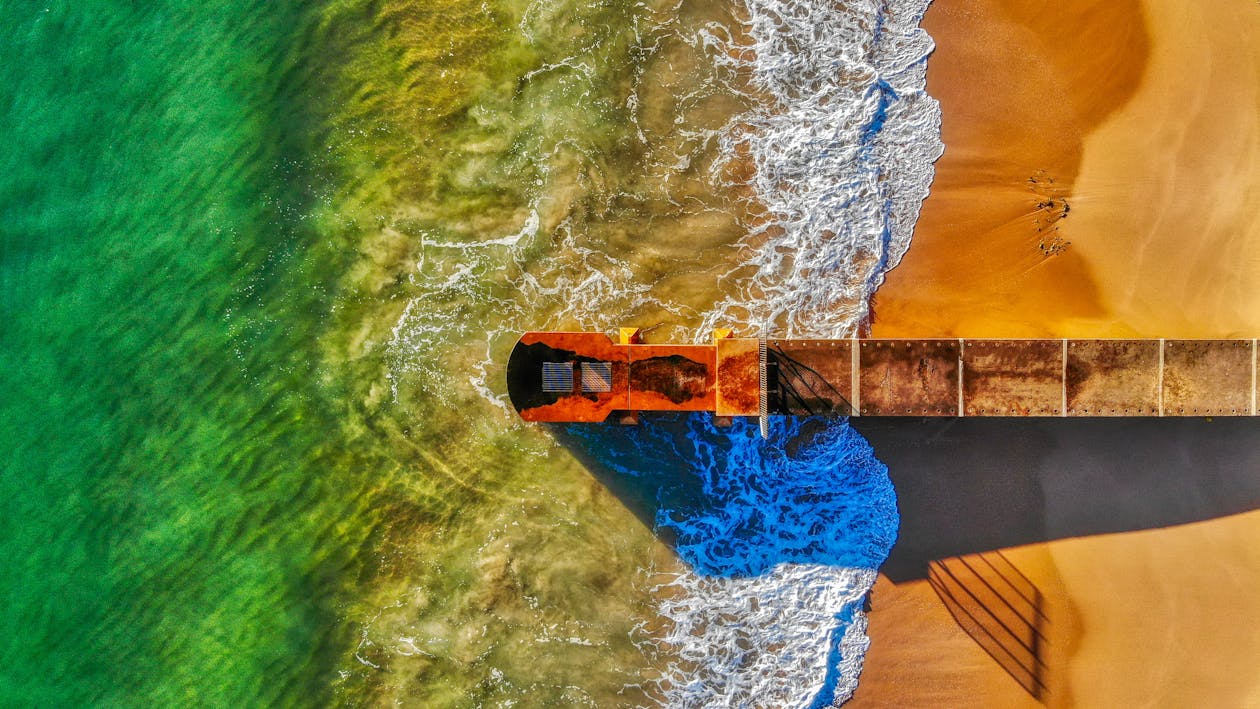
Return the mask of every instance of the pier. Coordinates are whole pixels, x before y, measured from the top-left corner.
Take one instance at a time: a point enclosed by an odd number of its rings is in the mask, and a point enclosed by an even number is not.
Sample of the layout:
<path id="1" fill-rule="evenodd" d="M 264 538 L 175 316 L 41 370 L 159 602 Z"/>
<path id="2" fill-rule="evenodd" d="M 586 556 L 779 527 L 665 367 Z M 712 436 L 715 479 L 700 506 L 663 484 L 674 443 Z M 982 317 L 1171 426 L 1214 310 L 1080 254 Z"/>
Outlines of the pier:
<path id="1" fill-rule="evenodd" d="M 719 329 L 710 345 L 642 344 L 635 329 L 623 329 L 616 340 L 603 333 L 533 332 L 524 334 L 511 353 L 507 373 L 509 398 L 524 420 L 543 422 L 632 421 L 639 411 L 709 411 L 720 417 L 759 417 L 797 415 L 968 417 L 1257 416 L 1257 340 L 1094 339 L 850 339 L 828 340 L 737 338 Z"/>

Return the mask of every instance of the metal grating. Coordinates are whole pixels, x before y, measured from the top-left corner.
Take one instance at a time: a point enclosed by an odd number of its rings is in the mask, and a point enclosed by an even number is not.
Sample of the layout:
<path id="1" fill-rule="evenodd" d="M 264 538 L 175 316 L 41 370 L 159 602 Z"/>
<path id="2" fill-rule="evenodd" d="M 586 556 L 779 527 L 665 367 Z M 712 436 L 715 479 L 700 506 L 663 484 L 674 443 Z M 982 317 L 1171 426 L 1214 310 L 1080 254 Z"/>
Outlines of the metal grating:
<path id="1" fill-rule="evenodd" d="M 766 337 L 760 337 L 758 348 L 759 376 L 759 428 L 762 439 L 768 439 L 769 435 L 768 420 L 767 364 L 768 360 L 767 341 Z"/>
<path id="2" fill-rule="evenodd" d="M 556 362 L 543 362 L 542 367 L 542 391 L 553 393 L 571 393 L 574 387 L 573 366 L 571 362 L 560 363 Z"/>
<path id="3" fill-rule="evenodd" d="M 581 367 L 581 387 L 583 392 L 594 393 L 610 392 L 612 387 L 612 362 L 582 362 Z"/>

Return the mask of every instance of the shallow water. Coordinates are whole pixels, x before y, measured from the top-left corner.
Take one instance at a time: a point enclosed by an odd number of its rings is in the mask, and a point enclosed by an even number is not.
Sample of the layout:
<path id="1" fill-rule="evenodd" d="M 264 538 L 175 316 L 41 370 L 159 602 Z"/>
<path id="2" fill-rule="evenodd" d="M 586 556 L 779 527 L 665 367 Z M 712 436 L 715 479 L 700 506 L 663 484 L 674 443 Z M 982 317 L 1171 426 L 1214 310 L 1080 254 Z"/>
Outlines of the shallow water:
<path id="1" fill-rule="evenodd" d="M 284 72 L 293 64 L 294 40 L 315 19 L 303 12 L 248 5 L 220 11 L 157 3 L 130 10 L 107 4 L 52 4 L 6 7 L 0 60 L 6 67 L 0 123 L 9 142 L 0 173 L 0 366 L 1 548 L 7 569 L 0 581 L 0 704 L 61 706 L 268 702 L 329 696 L 328 681 L 348 632 L 336 626 L 338 599 L 364 566 L 357 552 L 378 517 L 363 498 L 377 483 L 366 471 L 374 457 L 340 433 L 342 391 L 317 349 L 333 300 L 329 286 L 345 258 L 324 248 L 308 218 L 320 170 L 305 155 L 310 86 Z"/>
<path id="2" fill-rule="evenodd" d="M 1 579 L 0 704 L 200 704 L 615 705 L 695 702 L 808 683 L 802 703 L 845 693 L 860 666 L 862 620 L 855 606 L 891 539 L 882 474 L 862 442 L 841 426 L 801 464 L 735 430 L 687 422 L 692 449 L 667 455 L 763 482 L 769 501 L 830 471 L 862 472 L 883 515 L 867 552 L 845 557 L 834 545 L 765 560 L 738 574 L 713 571 L 686 525 L 719 518 L 733 530 L 797 529 L 802 511 L 764 519 L 729 515 L 762 507 L 736 488 L 700 490 L 719 506 L 693 507 L 676 523 L 643 517 L 546 432 L 519 424 L 504 404 L 501 363 L 521 329 L 645 326 L 654 339 L 692 340 L 714 324 L 832 337 L 859 328 L 871 290 L 904 248 L 934 154 L 933 104 L 919 92 L 926 37 L 913 31 L 917 10 L 858 4 L 820 21 L 809 4 L 498 2 L 442 0 L 426 3 L 324 2 L 289 8 L 242 2 L 197 9 L 157 2 L 139 10 L 81 3 L 10 7 L 0 57 L 7 67 L 0 124 L 11 141 L 0 174 L 0 441 L 4 454 L 0 547 L 11 571 Z M 764 629 L 802 646 L 771 688 L 721 665 L 741 661 L 725 649 Z M 770 594 L 787 600 L 764 618 L 714 637 L 679 605 L 701 597 L 739 605 Z M 811 17 L 819 37 L 776 41 L 774 31 Z M 800 161 L 830 154 L 813 182 L 796 180 Z M 830 508 L 847 526 L 857 492 Z M 698 694 L 678 690 L 712 660 Z M 789 74 L 824 82 L 795 88 L 779 80 Z M 854 103 L 836 120 L 826 107 Z M 825 85 L 837 65 L 843 87 Z"/>

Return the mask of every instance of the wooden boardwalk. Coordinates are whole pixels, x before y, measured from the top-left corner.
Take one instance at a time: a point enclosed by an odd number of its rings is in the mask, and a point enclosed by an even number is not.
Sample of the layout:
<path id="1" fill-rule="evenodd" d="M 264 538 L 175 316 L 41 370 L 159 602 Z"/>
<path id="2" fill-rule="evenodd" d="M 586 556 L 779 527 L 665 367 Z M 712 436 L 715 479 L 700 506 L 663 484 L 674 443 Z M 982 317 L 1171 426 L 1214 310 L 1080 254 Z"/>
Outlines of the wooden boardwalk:
<path id="1" fill-rule="evenodd" d="M 712 345 L 649 345 L 639 343 L 631 330 L 619 343 L 600 333 L 526 333 L 513 351 L 508 367 L 509 396 L 524 419 L 534 421 L 605 421 L 615 412 L 662 411 L 710 411 L 720 416 L 823 415 L 943 417 L 1001 416 L 1095 417 L 1104 416 L 1255 416 L 1257 412 L 1257 340 L 895 339 L 797 340 L 716 337 Z M 544 392 L 543 368 L 551 373 Z"/>

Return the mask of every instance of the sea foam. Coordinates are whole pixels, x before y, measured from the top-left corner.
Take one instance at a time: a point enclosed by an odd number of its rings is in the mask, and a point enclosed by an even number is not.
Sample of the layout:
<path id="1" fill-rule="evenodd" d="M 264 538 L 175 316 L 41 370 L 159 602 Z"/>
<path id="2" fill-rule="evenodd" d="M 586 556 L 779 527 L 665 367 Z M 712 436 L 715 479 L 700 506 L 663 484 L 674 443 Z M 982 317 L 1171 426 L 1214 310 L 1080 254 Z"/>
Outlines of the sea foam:
<path id="1" fill-rule="evenodd" d="M 747 75 L 759 107 L 738 119 L 721 137 L 727 159 L 750 159 L 754 165 L 755 198 L 769 215 L 744 241 L 745 261 L 734 275 L 755 269 L 751 276 L 737 277 L 737 289 L 708 313 L 707 326 L 741 322 L 779 336 L 839 337 L 855 333 L 868 322 L 871 296 L 908 248 L 915 222 L 934 175 L 933 163 L 942 153 L 939 104 L 925 93 L 926 60 L 935 45 L 919 24 L 929 0 L 862 0 L 839 3 L 828 0 L 744 0 L 748 17 L 742 41 L 732 40 L 730 31 L 716 27 L 707 34 L 715 60 Z M 718 180 L 725 165 L 717 165 Z"/>

